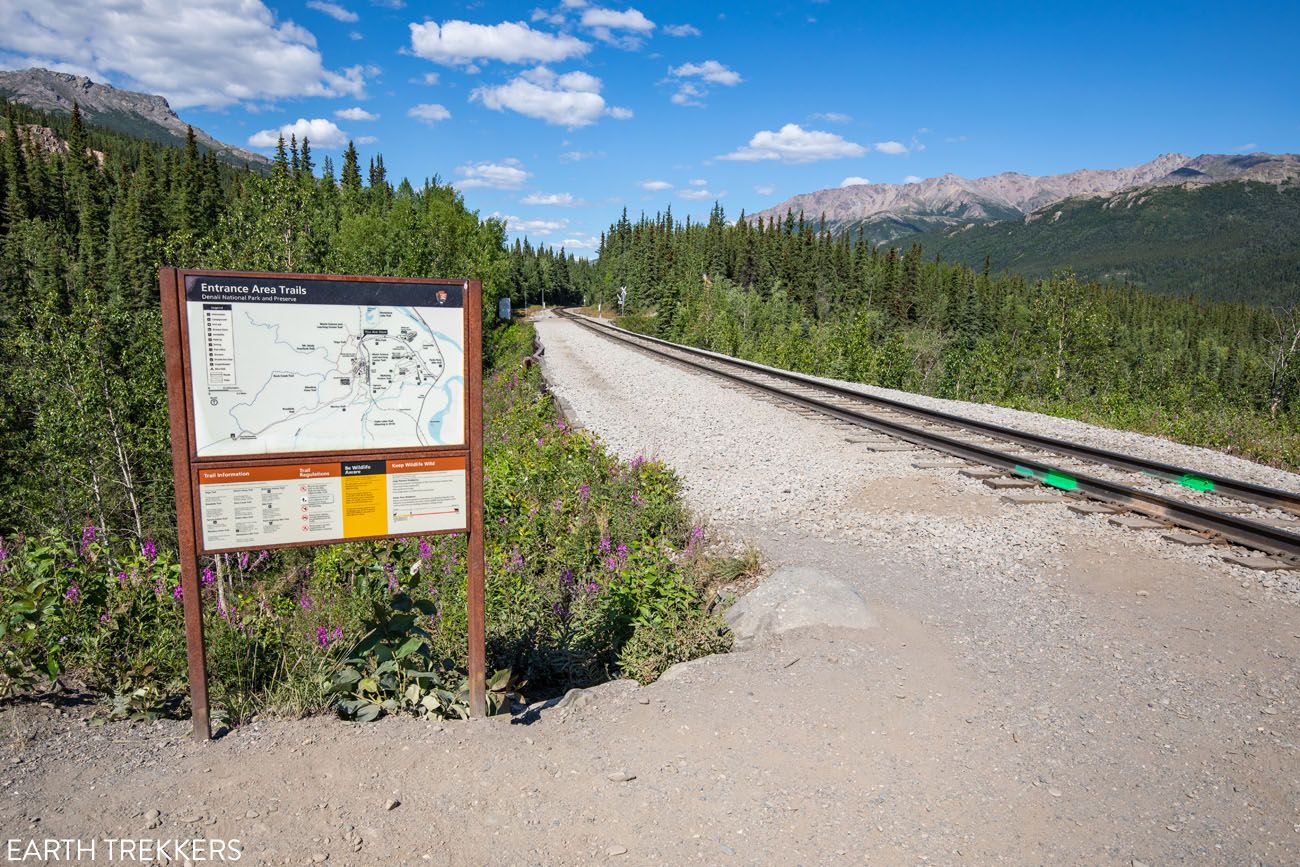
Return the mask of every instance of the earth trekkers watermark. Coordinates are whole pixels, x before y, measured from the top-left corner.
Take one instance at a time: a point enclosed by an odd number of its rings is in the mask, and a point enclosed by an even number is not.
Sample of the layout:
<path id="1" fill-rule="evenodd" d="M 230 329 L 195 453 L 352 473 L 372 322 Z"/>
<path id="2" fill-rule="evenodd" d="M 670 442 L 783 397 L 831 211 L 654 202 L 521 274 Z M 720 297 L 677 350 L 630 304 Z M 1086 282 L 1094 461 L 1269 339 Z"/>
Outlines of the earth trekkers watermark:
<path id="1" fill-rule="evenodd" d="M 242 842 L 238 839 L 224 839 L 92 838 L 87 840 L 76 838 L 8 838 L 4 850 L 7 863 L 161 863 L 239 862 L 243 854 Z"/>

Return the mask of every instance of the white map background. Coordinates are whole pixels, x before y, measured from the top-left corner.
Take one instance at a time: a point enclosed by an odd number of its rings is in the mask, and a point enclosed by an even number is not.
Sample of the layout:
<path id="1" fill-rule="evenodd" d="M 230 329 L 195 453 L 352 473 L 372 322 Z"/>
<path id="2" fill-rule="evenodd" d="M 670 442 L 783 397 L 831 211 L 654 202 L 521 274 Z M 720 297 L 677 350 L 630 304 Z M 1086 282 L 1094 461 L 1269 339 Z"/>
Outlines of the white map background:
<path id="1" fill-rule="evenodd" d="M 230 374 L 209 376 L 208 314 L 202 301 L 187 302 L 197 453 L 199 457 L 337 450 L 374 449 L 464 444 L 464 401 L 463 312 L 460 308 L 231 303 L 225 321 L 229 338 L 215 352 L 233 360 L 233 384 Z"/>

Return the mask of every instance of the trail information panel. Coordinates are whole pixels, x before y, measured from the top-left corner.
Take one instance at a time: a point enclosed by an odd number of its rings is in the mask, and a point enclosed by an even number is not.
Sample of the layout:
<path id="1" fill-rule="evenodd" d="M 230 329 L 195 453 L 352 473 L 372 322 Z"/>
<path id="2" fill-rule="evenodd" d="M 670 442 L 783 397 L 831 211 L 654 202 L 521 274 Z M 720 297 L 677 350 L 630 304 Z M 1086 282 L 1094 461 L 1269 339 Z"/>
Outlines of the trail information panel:
<path id="1" fill-rule="evenodd" d="M 482 425 L 482 285 L 472 280 L 201 271 L 162 268 L 159 275 L 189 675 L 195 738 L 210 738 L 200 557 L 238 551 L 465 532 L 469 702 L 472 715 L 486 713 Z"/>
<path id="2" fill-rule="evenodd" d="M 347 282 L 339 280 L 188 275 L 184 279 L 197 457 L 463 445 L 465 441 L 464 394 L 464 303 L 462 286 L 421 283 Z"/>
<path id="3" fill-rule="evenodd" d="M 278 464 L 197 470 L 204 549 L 211 550 L 314 543 L 464 529 L 466 518 L 466 463 L 463 457 Z"/>

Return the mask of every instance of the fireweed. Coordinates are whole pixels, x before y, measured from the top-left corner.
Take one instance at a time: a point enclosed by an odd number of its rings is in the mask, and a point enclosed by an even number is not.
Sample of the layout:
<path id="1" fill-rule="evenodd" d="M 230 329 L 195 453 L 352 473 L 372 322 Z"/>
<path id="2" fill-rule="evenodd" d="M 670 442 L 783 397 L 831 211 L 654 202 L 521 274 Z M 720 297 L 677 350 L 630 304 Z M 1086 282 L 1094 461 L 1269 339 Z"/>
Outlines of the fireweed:
<path id="1" fill-rule="evenodd" d="M 489 667 L 512 670 L 534 696 L 625 675 L 650 680 L 670 664 L 728 647 L 726 631 L 706 610 L 710 562 L 702 553 L 705 533 L 690 520 L 674 473 L 656 461 L 619 462 L 589 433 L 573 430 L 558 417 L 536 369 L 521 363 L 531 352 L 532 328 L 515 325 L 495 333 L 489 351 L 498 364 L 485 378 L 485 540 Z M 364 635 L 365 627 L 398 596 L 431 602 L 433 614 L 420 618 L 430 656 L 463 669 L 466 660 L 465 539 L 461 533 L 422 538 L 206 557 L 200 579 L 213 701 L 233 722 L 258 712 L 321 712 L 332 702 L 322 685 Z M 0 651 L 22 653 L 30 670 L 53 658 L 63 677 L 107 694 L 147 674 L 159 689 L 183 694 L 186 668 L 181 584 L 174 549 L 164 541 L 119 542 L 89 523 L 75 539 L 4 540 L 0 557 L 0 609 L 13 597 L 11 590 L 44 576 L 49 613 L 39 617 L 33 638 L 20 646 L 12 634 L 0 640 Z"/>

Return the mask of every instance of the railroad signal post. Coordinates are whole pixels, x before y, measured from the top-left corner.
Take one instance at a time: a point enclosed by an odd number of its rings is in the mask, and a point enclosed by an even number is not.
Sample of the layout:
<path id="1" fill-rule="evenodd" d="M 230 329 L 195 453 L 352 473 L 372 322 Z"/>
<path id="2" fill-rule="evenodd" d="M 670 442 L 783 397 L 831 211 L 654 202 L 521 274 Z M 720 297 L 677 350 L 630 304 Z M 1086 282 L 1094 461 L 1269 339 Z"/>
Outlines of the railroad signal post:
<path id="1" fill-rule="evenodd" d="M 486 713 L 482 447 L 481 286 L 479 281 L 177 270 L 170 267 L 159 272 L 188 662 L 195 738 L 211 738 L 199 557 L 233 552 L 450 533 L 466 533 L 470 712 Z"/>

